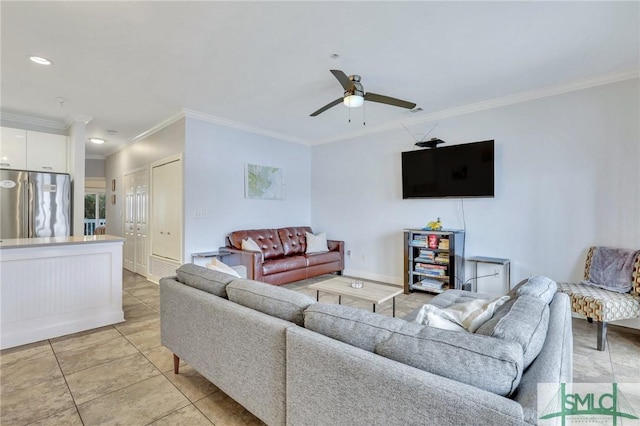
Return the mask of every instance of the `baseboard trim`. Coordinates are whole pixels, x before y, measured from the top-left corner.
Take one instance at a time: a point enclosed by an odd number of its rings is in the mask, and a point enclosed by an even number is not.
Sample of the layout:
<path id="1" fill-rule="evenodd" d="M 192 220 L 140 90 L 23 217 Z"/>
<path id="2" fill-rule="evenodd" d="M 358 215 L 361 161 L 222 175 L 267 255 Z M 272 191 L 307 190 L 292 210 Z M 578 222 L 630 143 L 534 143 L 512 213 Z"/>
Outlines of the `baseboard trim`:
<path id="1" fill-rule="evenodd" d="M 351 269 L 344 269 L 343 275 L 352 277 L 356 277 L 361 278 L 366 280 L 377 281 L 383 283 L 389 284 L 402 287 L 405 284 L 402 278 L 376 274 L 370 272 Z"/>

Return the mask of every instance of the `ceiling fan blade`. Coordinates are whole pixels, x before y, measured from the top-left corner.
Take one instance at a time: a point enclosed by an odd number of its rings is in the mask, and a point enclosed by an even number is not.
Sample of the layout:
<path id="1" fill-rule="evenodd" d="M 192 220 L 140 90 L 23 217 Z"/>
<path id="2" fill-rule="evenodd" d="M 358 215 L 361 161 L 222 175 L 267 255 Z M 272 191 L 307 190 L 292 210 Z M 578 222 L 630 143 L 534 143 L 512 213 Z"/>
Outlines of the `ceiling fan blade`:
<path id="1" fill-rule="evenodd" d="M 344 89 L 346 91 L 347 91 L 351 90 L 354 86 L 354 84 L 344 72 L 340 70 L 330 70 L 330 71 L 336 78 L 340 83 Z"/>
<path id="2" fill-rule="evenodd" d="M 316 116 L 329 109 L 343 102 L 343 98 L 341 97 L 337 99 L 324 106 L 311 114 L 309 115 L 312 117 Z"/>
<path id="3" fill-rule="evenodd" d="M 416 104 L 414 103 L 390 97 L 369 92 L 367 92 L 364 97 L 365 100 L 379 103 L 388 104 L 394 106 L 410 109 L 415 108 Z"/>

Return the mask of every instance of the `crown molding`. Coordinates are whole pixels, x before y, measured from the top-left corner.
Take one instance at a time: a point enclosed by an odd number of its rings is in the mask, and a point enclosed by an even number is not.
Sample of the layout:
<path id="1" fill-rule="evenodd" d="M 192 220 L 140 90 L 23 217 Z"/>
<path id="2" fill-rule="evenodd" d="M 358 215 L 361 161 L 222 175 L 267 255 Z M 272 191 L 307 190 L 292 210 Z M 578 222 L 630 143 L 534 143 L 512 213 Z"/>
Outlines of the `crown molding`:
<path id="1" fill-rule="evenodd" d="M 183 109 L 184 116 L 215 124 L 248 132 L 280 140 L 287 141 L 304 145 L 312 145 L 311 141 L 305 139 L 282 133 L 273 131 L 259 127 L 250 125 L 243 123 L 208 114 L 184 108 Z"/>
<path id="2" fill-rule="evenodd" d="M 73 123 L 78 122 L 83 123 L 84 125 L 88 124 L 92 119 L 93 121 L 93 117 L 88 115 L 77 113 L 70 113 L 66 121 L 67 127 L 70 127 Z"/>
<path id="3" fill-rule="evenodd" d="M 0 114 L 2 121 L 9 121 L 14 123 L 37 127 L 48 128 L 53 130 L 62 131 L 66 131 L 68 127 L 65 122 L 60 121 L 27 116 L 3 111 Z"/>
<path id="4" fill-rule="evenodd" d="M 130 143 L 132 143 L 145 138 L 165 128 L 181 119 L 185 116 L 182 111 L 178 111 L 167 118 L 163 120 L 149 129 L 144 131 L 130 139 Z"/>
<path id="5" fill-rule="evenodd" d="M 104 159 L 127 148 L 136 142 L 149 136 L 167 127 L 185 117 L 183 111 L 178 111 L 160 122 L 152 127 L 127 140 L 123 145 L 116 147 L 112 150 L 109 151 L 104 154 Z"/>
<path id="6" fill-rule="evenodd" d="M 191 118 L 206 122 L 240 130 L 273 138 L 292 142 L 305 145 L 313 145 L 310 141 L 286 134 L 273 131 L 227 119 L 217 116 L 185 108 L 182 109 L 149 129 L 139 134 L 132 138 L 127 146 L 139 140 L 147 137 L 157 132 L 183 118 Z"/>
<path id="7" fill-rule="evenodd" d="M 396 129 L 403 124 L 410 126 L 443 119 L 491 109 L 571 92 L 604 85 L 632 79 L 640 77 L 640 68 L 611 73 L 574 81 L 570 83 L 551 86 L 488 100 L 440 111 L 424 114 L 408 119 L 398 120 L 364 130 L 336 136 L 320 140 L 317 145 L 346 140 Z"/>
<path id="8" fill-rule="evenodd" d="M 605 74 L 564 84 L 552 86 L 479 102 L 449 109 L 420 115 L 409 119 L 398 120 L 363 130 L 314 141 L 254 126 L 213 115 L 185 108 L 177 112 L 145 131 L 130 139 L 127 144 L 105 155 L 105 157 L 113 154 L 126 148 L 132 144 L 157 132 L 183 118 L 191 118 L 280 140 L 311 146 L 346 140 L 396 129 L 403 124 L 410 126 L 499 107 L 585 89 L 640 77 L 640 68 Z"/>

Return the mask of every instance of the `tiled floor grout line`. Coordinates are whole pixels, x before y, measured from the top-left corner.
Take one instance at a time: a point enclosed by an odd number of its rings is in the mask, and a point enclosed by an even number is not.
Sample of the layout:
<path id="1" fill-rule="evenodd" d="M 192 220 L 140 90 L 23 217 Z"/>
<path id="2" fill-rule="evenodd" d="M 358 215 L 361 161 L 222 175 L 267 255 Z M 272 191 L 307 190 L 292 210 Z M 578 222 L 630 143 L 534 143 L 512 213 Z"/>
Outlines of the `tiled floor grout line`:
<path id="1" fill-rule="evenodd" d="M 182 394 L 189 403 L 186 405 L 166 414 L 165 416 L 158 418 L 147 424 L 147 426 L 178 411 L 183 409 L 188 406 L 191 405 L 197 410 L 213 425 L 213 423 L 206 416 L 194 403 L 206 398 L 216 392 L 213 392 L 205 396 L 197 401 L 191 401 L 185 393 L 181 390 L 170 380 L 165 376 L 165 372 L 163 372 L 139 349 L 129 341 L 129 339 L 118 330 L 118 332 L 134 346 L 138 352 L 154 366 L 160 373 L 176 390 Z M 128 295 L 137 299 L 143 304 L 149 308 L 159 313 L 159 310 L 157 310 L 126 290 L 123 290 L 123 292 L 127 292 Z M 167 370 L 169 373 L 173 369 Z"/>
<path id="2" fill-rule="evenodd" d="M 51 340 L 49 338 L 48 343 L 51 347 L 52 352 L 55 358 L 61 373 L 63 379 L 73 402 L 76 412 L 83 426 L 84 426 L 84 420 L 83 420 L 79 410 L 78 405 L 69 385 L 67 381 L 67 378 L 62 368 L 56 352 L 53 347 Z M 41 419 L 35 420 L 37 421 L 42 420 L 65 410 L 61 410 L 48 416 Z"/>
<path id="3" fill-rule="evenodd" d="M 103 365 L 135 355 L 135 353 L 101 363 L 70 373 L 64 373 L 58 358 L 58 354 L 54 348 L 50 338 L 48 341 L 57 363 L 70 395 L 74 404 L 74 407 L 83 425 L 85 424 L 80 413 L 79 407 L 67 381 L 67 375 L 74 374 L 85 370 Z M 159 373 L 159 375 L 166 378 L 161 370 L 136 346 L 119 330 L 112 324 L 111 328 L 117 331 L 120 335 L 122 337 L 137 350 L 139 354 L 145 358 Z M 81 404 L 84 404 L 134 385 L 149 379 L 144 379 L 104 394 L 90 400 L 85 401 Z M 138 298 L 125 290 L 122 291 L 127 293 L 128 295 L 135 298 L 147 307 L 157 312 L 154 308 L 148 305 Z M 108 339 L 94 343 L 95 344 L 102 344 L 110 340 L 116 340 L 115 339 Z M 73 349 L 70 350 L 82 349 L 84 347 L 94 345 L 89 343 L 88 345 Z M 51 415 L 37 420 L 36 421 L 42 420 L 51 416 Z M 167 379 L 168 382 L 175 387 L 175 386 L 171 381 Z M 53 415 L 65 410 L 61 410 L 52 414 Z M 186 395 L 185 398 L 190 402 Z M 189 405 L 188 403 L 185 407 Z"/>

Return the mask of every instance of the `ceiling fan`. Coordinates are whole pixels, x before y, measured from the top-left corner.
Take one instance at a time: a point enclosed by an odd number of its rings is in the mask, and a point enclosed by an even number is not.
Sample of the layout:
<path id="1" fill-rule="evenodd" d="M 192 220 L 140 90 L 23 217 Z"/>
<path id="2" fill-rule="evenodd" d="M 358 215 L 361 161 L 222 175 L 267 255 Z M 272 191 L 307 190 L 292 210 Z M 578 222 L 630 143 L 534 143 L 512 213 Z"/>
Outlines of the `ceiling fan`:
<path id="1" fill-rule="evenodd" d="M 309 115 L 314 117 L 331 108 L 341 103 L 349 107 L 359 107 L 366 101 L 376 102 L 409 109 L 413 109 L 417 104 L 390 97 L 369 92 L 365 93 L 362 85 L 360 82 L 361 78 L 357 75 L 347 76 L 342 70 L 329 70 L 340 83 L 344 89 L 343 97 L 337 99 L 329 103 L 311 114 Z"/>

